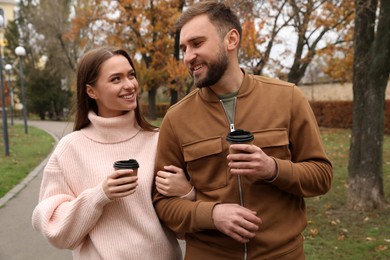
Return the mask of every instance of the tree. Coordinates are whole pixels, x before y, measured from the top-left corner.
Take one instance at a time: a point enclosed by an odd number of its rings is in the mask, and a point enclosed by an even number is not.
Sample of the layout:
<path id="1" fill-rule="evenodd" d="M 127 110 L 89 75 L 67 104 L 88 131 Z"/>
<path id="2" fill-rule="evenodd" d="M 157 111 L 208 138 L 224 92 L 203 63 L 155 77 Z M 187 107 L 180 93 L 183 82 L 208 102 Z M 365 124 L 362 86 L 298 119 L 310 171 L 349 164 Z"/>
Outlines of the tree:
<path id="1" fill-rule="evenodd" d="M 29 73 L 29 81 L 26 82 L 26 86 L 28 90 L 27 94 L 30 98 L 30 110 L 28 111 L 35 113 L 43 120 L 47 117 L 53 120 L 57 120 L 62 118 L 66 115 L 64 109 L 68 107 L 70 102 L 70 99 L 72 95 L 71 91 L 66 88 L 64 88 L 61 81 L 62 77 L 57 73 L 53 73 L 49 66 L 43 69 L 39 70 L 34 69 L 34 71 Z M 31 92 L 39 93 L 39 95 L 32 93 Z"/>
<path id="2" fill-rule="evenodd" d="M 105 25 L 94 31 L 98 32 L 107 43 L 116 46 L 121 46 L 130 51 L 135 60 L 139 64 L 137 67 L 137 77 L 140 83 L 142 91 L 148 91 L 149 111 L 149 118 L 156 118 L 155 106 L 157 89 L 161 86 L 166 86 L 175 90 L 179 90 L 178 85 L 173 84 L 178 77 L 170 78 L 169 67 L 172 63 L 171 58 L 174 54 L 174 39 L 175 37 L 174 24 L 182 8 L 183 2 L 178 0 L 174 1 L 154 0 L 121 0 L 117 1 L 108 1 L 104 4 L 91 5 L 84 11 L 89 11 L 88 19 L 82 18 L 86 15 L 80 16 L 79 13 L 72 19 L 77 22 L 78 27 L 71 33 L 77 35 L 77 31 L 81 28 L 90 27 L 94 23 L 98 22 Z M 106 9 L 101 7 L 105 5 Z"/>
<path id="3" fill-rule="evenodd" d="M 70 12 L 70 0 L 53 1 L 43 0 L 38 2 L 31 0 L 23 0 L 19 2 L 17 15 L 15 21 L 8 24 L 5 34 L 8 43 L 5 54 L 8 59 L 18 61 L 14 52 L 15 46 L 22 45 L 26 50 L 26 56 L 24 59 L 24 80 L 26 88 L 26 92 L 28 111 L 38 113 L 42 118 L 46 112 L 54 112 L 60 117 L 63 110 L 70 106 L 69 91 L 69 86 L 62 86 L 63 79 L 67 79 L 74 73 L 75 65 L 75 59 L 71 59 L 69 55 L 69 46 L 62 36 L 63 32 L 68 25 L 68 16 Z M 44 79 L 45 75 L 53 81 Z M 52 11 L 57 9 L 57 13 Z M 14 66 L 17 71 L 18 67 Z"/>
<path id="4" fill-rule="evenodd" d="M 240 62 L 256 74 L 260 75 L 269 73 L 297 84 L 303 77 L 309 65 L 319 52 L 332 56 L 337 52 L 347 51 L 349 46 L 343 43 L 351 38 L 348 33 L 353 19 L 353 0 L 283 0 L 279 1 L 271 0 L 263 0 L 259 1 L 249 0 L 247 1 L 235 1 L 233 6 L 240 15 L 243 29 L 240 56 Z"/>
<path id="5" fill-rule="evenodd" d="M 288 74 L 288 81 L 296 84 L 301 80 L 305 73 L 308 66 L 318 51 L 318 46 L 327 34 L 332 31 L 338 31 L 343 30 L 353 17 L 353 1 L 351 0 L 334 1 L 324 0 L 319 1 L 309 0 L 304 1 L 294 0 L 289 0 L 289 4 L 291 5 L 291 12 L 294 18 L 294 26 L 298 36 L 293 63 Z M 342 39 L 335 39 L 332 44 L 336 44 L 345 41 Z"/>
<path id="6" fill-rule="evenodd" d="M 385 93 L 390 71 L 390 1 L 386 0 L 364 0 L 356 0 L 355 37 L 354 47 L 353 84 L 353 121 L 348 173 L 348 206 L 353 209 L 364 209 L 381 208 L 386 205 L 383 188 L 383 146 L 384 124 L 384 107 Z"/>

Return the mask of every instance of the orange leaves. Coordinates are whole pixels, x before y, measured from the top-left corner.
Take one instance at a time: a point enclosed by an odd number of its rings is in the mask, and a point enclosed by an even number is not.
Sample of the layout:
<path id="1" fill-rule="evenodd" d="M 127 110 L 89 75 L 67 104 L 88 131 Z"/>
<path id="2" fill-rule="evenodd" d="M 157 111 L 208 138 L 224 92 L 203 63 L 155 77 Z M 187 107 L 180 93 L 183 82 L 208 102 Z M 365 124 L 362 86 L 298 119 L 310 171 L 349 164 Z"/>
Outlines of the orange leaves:
<path id="1" fill-rule="evenodd" d="M 374 248 L 376 249 L 374 250 L 379 251 L 385 251 L 389 248 L 388 247 L 387 245 L 380 245 Z"/>
<path id="2" fill-rule="evenodd" d="M 265 38 L 261 39 L 259 35 L 258 31 L 254 22 L 252 19 L 249 19 L 244 21 L 242 26 L 243 32 L 242 38 L 241 41 L 241 49 L 243 52 L 243 58 L 248 60 L 252 59 L 259 58 L 259 54 L 258 47 L 261 44 L 265 42 Z M 264 26 L 264 22 L 261 22 L 259 26 L 260 28 Z"/>
<path id="3" fill-rule="evenodd" d="M 168 74 L 168 76 L 170 80 L 168 87 L 177 90 L 182 90 L 186 85 L 186 81 L 188 80 L 189 76 L 188 71 L 186 67 L 182 61 L 179 61 L 173 58 L 174 57 L 169 57 L 167 63 L 166 70 Z"/>

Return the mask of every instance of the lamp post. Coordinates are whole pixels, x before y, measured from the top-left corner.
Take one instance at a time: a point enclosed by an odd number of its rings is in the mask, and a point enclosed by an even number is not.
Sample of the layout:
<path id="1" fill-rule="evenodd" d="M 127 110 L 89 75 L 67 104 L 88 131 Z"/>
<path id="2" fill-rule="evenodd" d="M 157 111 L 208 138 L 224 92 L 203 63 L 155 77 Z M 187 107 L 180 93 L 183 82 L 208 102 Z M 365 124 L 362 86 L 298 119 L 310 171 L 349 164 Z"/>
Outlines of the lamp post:
<path id="1" fill-rule="evenodd" d="M 15 124 L 14 123 L 14 103 L 14 97 L 13 88 L 11 85 L 11 75 L 12 65 L 10 64 L 6 64 L 5 67 L 6 72 L 8 77 L 7 78 L 7 84 L 9 92 L 10 102 L 10 107 L 11 125 Z"/>
<path id="2" fill-rule="evenodd" d="M 15 48 L 15 54 L 19 57 L 20 75 L 21 91 L 23 107 L 23 116 L 24 122 L 25 134 L 28 134 L 27 117 L 27 105 L 26 101 L 24 88 L 23 73 L 23 58 L 26 54 L 25 48 L 21 46 L 19 46 Z"/>
<path id="3" fill-rule="evenodd" d="M 2 103 L 2 120 L 3 128 L 4 148 L 5 156 L 9 156 L 9 142 L 8 131 L 7 118 L 5 104 L 5 94 L 3 80 L 2 61 L 2 53 L 0 50 L 0 83 Z M 0 8 L 0 26 L 1 30 L 3 29 L 4 25 L 4 13 L 3 9 Z"/>

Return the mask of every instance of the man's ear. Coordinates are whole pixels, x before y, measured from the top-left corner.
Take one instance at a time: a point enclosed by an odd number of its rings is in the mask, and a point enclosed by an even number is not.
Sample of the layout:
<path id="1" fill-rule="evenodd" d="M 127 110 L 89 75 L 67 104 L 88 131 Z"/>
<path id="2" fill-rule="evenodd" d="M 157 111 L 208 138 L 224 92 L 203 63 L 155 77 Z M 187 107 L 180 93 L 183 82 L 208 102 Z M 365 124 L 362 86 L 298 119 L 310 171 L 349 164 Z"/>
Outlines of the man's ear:
<path id="1" fill-rule="evenodd" d="M 95 90 L 91 85 L 87 84 L 86 87 L 86 92 L 89 97 L 93 99 L 97 99 L 97 97 L 95 93 Z"/>
<path id="2" fill-rule="evenodd" d="M 240 36 L 238 31 L 235 29 L 231 29 L 226 36 L 227 44 L 227 48 L 230 52 L 231 51 L 238 48 L 240 40 Z"/>

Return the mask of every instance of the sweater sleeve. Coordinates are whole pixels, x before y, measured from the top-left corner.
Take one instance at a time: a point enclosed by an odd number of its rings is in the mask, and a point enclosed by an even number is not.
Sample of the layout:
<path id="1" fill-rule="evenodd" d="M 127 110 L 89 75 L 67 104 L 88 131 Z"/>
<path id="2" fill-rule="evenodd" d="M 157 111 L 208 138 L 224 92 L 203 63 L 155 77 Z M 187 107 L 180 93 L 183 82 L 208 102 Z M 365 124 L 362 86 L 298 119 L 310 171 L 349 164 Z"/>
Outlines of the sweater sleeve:
<path id="1" fill-rule="evenodd" d="M 298 88 L 294 87 L 291 109 L 289 135 L 291 154 L 292 156 L 291 161 L 274 158 L 277 164 L 278 172 L 277 177 L 270 182 L 276 185 L 280 189 L 301 197 L 308 197 L 317 196 L 325 193 L 330 189 L 333 176 L 331 163 L 327 157 L 324 149 L 316 119 L 307 100 Z"/>
<path id="2" fill-rule="evenodd" d="M 39 196 L 39 202 L 32 214 L 32 222 L 33 228 L 41 233 L 53 246 L 63 249 L 73 249 L 80 245 L 97 222 L 103 211 L 103 207 L 112 201 L 105 195 L 101 184 L 89 189 L 85 190 L 77 196 L 72 191 L 65 179 L 63 173 L 60 168 L 56 155 L 54 153 L 45 168 Z"/>

